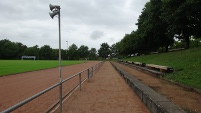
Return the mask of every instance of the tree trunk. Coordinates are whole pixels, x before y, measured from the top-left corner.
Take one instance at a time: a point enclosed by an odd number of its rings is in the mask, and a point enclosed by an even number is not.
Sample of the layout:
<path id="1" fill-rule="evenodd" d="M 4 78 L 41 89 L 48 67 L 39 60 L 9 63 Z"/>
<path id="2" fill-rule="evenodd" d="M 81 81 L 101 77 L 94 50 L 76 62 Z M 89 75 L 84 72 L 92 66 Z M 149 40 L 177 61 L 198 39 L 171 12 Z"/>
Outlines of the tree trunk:
<path id="1" fill-rule="evenodd" d="M 166 45 L 165 48 L 165 52 L 166 52 L 170 51 L 168 49 L 168 45 Z"/>
<path id="2" fill-rule="evenodd" d="M 196 38 L 196 47 L 199 47 L 199 41 L 197 37 Z"/>
<path id="3" fill-rule="evenodd" d="M 189 49 L 190 41 L 189 36 L 185 36 L 185 43 L 186 41 L 185 49 Z"/>
<path id="4" fill-rule="evenodd" d="M 186 33 L 182 36 L 184 36 L 185 44 L 186 42 L 185 49 L 189 49 L 190 41 L 189 35 Z"/>

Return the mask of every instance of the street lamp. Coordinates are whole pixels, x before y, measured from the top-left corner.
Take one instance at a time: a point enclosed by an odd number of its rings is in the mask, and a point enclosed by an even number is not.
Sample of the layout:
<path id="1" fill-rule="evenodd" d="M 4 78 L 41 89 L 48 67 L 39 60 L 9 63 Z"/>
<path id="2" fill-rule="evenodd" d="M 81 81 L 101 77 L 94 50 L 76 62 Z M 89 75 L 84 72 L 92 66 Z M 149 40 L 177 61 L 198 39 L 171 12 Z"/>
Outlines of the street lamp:
<path id="1" fill-rule="evenodd" d="M 67 51 L 68 49 L 68 41 L 66 41 L 67 43 Z"/>
<path id="2" fill-rule="evenodd" d="M 56 5 L 51 5 L 50 3 L 49 7 L 52 12 L 53 13 L 49 13 L 50 17 L 53 19 L 54 16 L 57 15 L 58 15 L 58 19 L 59 29 L 59 75 L 60 89 L 60 113 L 62 113 L 62 85 L 61 70 L 62 70 L 61 65 L 61 39 L 60 24 L 60 6 Z"/>
<path id="3" fill-rule="evenodd" d="M 66 53 L 68 49 L 68 41 L 66 41 L 67 43 L 67 48 Z M 68 56 L 68 60 L 69 60 L 69 56 L 67 55 Z"/>

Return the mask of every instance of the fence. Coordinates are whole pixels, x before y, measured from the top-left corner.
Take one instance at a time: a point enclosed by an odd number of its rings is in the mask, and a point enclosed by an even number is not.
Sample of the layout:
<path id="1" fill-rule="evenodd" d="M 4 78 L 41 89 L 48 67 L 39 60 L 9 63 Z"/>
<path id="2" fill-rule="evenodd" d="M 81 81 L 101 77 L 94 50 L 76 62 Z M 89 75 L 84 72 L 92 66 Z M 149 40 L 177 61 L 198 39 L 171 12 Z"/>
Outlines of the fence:
<path id="1" fill-rule="evenodd" d="M 50 90 L 54 90 L 57 87 L 65 83 L 70 80 L 74 79 L 74 81 L 72 81 L 76 84 L 72 84 L 70 85 L 74 85 L 69 88 L 71 89 L 67 88 L 69 90 L 66 92 L 61 92 L 65 94 L 62 96 L 62 100 L 66 98 L 70 94 L 77 88 L 79 87 L 80 92 L 81 91 L 81 87 L 82 83 L 86 81 L 88 78 L 88 81 L 90 77 L 92 77 L 94 72 L 101 66 L 103 62 L 101 62 L 97 64 L 96 65 L 86 69 L 63 80 L 62 80 L 61 84 L 60 82 L 56 84 L 55 84 L 48 88 L 28 98 L 23 101 L 22 101 L 11 107 L 1 112 L 4 113 L 8 113 L 17 109 L 20 107 L 21 107 L 33 100 L 36 99 L 46 93 L 52 91 Z M 49 112 L 53 110 L 56 106 L 60 106 L 59 105 L 60 100 L 57 99 L 57 102 L 56 102 L 48 107 L 48 109 L 44 112 Z M 87 75 L 83 77 L 82 76 L 82 75 Z M 66 90 L 61 90 L 64 91 Z M 75 80 L 76 79 L 78 80 Z"/>

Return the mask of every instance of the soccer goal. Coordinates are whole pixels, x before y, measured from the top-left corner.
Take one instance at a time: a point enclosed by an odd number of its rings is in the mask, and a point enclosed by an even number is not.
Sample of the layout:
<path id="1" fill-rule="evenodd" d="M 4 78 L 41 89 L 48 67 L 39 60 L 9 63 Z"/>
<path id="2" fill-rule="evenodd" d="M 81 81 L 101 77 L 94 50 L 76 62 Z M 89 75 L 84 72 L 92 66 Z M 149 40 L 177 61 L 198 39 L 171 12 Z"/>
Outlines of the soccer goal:
<path id="1" fill-rule="evenodd" d="M 37 56 L 22 56 L 21 60 L 22 58 L 22 60 L 27 59 L 34 59 L 35 61 L 36 57 Z"/>

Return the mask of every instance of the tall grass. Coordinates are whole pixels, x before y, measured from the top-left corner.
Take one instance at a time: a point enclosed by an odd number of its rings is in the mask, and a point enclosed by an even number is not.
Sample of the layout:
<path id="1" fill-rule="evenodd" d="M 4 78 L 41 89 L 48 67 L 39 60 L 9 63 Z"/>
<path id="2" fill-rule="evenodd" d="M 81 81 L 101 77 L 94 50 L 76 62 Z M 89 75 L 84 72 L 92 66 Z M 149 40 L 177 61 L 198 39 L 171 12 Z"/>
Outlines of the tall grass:
<path id="1" fill-rule="evenodd" d="M 197 48 L 193 48 L 191 49 L 174 52 L 163 53 L 150 55 L 147 55 L 135 57 L 125 59 L 125 60 L 142 62 L 145 63 L 149 63 L 161 65 L 164 65 L 172 67 L 175 69 L 175 72 L 170 74 L 166 74 L 165 78 L 171 79 L 172 80 L 183 84 L 192 87 L 201 89 L 201 47 Z"/>
<path id="2" fill-rule="evenodd" d="M 44 69 L 58 67 L 59 63 L 58 61 L 54 60 L 34 60 L 36 61 L 32 60 L 0 60 L 0 76 L 3 76 L 13 74 L 25 72 L 31 71 Z M 83 63 L 86 61 L 62 61 L 62 66 L 72 65 L 74 64 Z"/>

